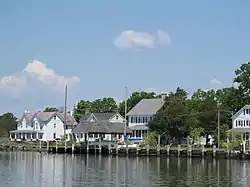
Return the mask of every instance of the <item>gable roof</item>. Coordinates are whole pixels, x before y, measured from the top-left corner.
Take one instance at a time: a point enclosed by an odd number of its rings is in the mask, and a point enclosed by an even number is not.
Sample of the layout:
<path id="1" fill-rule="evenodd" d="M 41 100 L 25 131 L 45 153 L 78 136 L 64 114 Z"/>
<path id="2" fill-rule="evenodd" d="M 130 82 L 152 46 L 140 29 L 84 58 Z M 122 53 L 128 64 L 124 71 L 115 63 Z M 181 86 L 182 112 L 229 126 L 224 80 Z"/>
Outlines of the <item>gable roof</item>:
<path id="1" fill-rule="evenodd" d="M 107 121 L 96 122 L 82 121 L 84 122 L 80 122 L 72 131 L 72 133 L 76 134 L 77 133 L 102 133 L 111 134 L 113 133 L 122 134 L 124 133 L 125 123 L 115 123 Z M 132 132 L 132 130 L 128 127 L 126 127 L 126 132 L 129 134 L 133 133 Z"/>
<path id="2" fill-rule="evenodd" d="M 25 113 L 22 119 L 24 118 L 30 122 L 32 122 L 36 117 L 39 122 L 45 122 L 45 123 L 49 121 L 52 117 L 56 115 L 57 116 L 58 116 L 60 120 L 64 123 L 65 123 L 65 113 L 55 112 L 28 112 L 30 113 Z M 67 113 L 66 116 L 66 125 L 77 125 L 77 123 L 73 117 L 70 113 Z"/>
<path id="3" fill-rule="evenodd" d="M 243 111 L 245 109 L 249 109 L 250 107 L 250 105 L 246 105 L 243 107 L 232 116 L 232 119 L 234 119 L 238 117 Z"/>
<path id="4" fill-rule="evenodd" d="M 156 114 L 156 113 L 163 105 L 162 99 L 142 99 L 140 102 L 127 113 L 128 116 L 139 115 L 152 115 Z"/>
<path id="5" fill-rule="evenodd" d="M 89 117 L 93 115 L 97 120 L 101 122 L 102 121 L 107 121 L 111 119 L 111 118 L 117 114 L 119 114 L 121 116 L 119 113 L 115 113 L 116 112 L 112 113 L 93 113 L 85 114 L 81 117 L 80 122 L 86 121 L 90 118 Z"/>

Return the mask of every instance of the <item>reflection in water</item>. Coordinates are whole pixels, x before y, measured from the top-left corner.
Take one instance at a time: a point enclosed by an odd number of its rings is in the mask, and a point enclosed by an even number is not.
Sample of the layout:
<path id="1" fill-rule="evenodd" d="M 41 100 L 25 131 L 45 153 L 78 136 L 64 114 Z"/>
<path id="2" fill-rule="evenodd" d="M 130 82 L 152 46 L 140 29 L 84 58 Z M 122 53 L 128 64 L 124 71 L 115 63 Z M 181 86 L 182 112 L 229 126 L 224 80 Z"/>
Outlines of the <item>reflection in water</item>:
<path id="1" fill-rule="evenodd" d="M 246 161 L 230 160 L 212 160 L 183 158 L 147 157 L 119 157 L 113 156 L 105 157 L 97 155 L 95 156 L 71 155 L 53 155 L 42 153 L 36 153 L 14 152 L 12 153 L 0 153 L 0 187 L 11 187 L 15 186 L 26 187 L 54 187 L 85 186 L 90 187 L 107 186 L 112 187 L 125 186 L 147 187 L 158 186 L 173 186 L 171 187 L 182 186 L 203 187 L 207 186 L 244 187 L 248 185 L 250 181 L 249 173 L 250 171 L 250 162 Z"/>

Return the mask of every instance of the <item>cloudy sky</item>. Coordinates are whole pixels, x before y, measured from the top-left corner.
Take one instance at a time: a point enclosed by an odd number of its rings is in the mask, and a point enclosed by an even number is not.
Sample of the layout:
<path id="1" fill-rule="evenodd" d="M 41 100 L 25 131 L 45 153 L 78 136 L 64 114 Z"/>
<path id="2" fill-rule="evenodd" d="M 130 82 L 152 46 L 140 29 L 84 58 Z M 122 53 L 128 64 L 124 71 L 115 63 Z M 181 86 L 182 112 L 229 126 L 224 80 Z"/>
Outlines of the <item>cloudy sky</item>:
<path id="1" fill-rule="evenodd" d="M 0 34 L 0 113 L 10 111 L 16 113 L 20 113 L 26 108 L 33 110 L 41 109 L 47 106 L 62 106 L 64 90 L 66 83 L 69 87 L 69 107 L 72 107 L 75 102 L 80 99 L 94 99 L 107 96 L 113 97 L 118 101 L 124 99 L 124 85 L 128 86 L 129 92 L 145 90 L 160 92 L 172 91 L 178 86 L 185 88 L 191 93 L 198 88 L 208 89 L 213 88 L 218 88 L 231 85 L 235 69 L 249 60 L 250 27 L 248 17 L 250 2 L 245 0 L 239 1 L 230 0 L 226 1 L 147 1 L 143 0 L 133 1 L 77 1 L 73 2 L 60 0 L 48 1 L 12 1 L 2 0 L 0 4 L 0 21 L 1 25 Z"/>

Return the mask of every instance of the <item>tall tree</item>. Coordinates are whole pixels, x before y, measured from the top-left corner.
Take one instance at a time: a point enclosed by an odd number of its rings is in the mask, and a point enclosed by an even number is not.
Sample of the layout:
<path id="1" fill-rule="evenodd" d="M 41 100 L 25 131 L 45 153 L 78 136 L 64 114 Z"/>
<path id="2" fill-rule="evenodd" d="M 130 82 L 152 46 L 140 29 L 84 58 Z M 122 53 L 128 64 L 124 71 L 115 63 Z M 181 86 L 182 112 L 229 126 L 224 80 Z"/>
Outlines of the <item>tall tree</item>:
<path id="1" fill-rule="evenodd" d="M 188 116 L 187 116 L 189 112 L 186 100 L 188 96 L 187 92 L 185 90 L 178 87 L 175 93 L 171 93 L 166 97 L 165 102 L 162 108 L 158 111 L 154 117 L 154 118 L 149 124 L 149 129 L 152 131 L 156 131 L 160 134 L 164 133 L 165 132 L 172 137 L 180 138 L 182 136 L 186 133 L 187 127 Z"/>

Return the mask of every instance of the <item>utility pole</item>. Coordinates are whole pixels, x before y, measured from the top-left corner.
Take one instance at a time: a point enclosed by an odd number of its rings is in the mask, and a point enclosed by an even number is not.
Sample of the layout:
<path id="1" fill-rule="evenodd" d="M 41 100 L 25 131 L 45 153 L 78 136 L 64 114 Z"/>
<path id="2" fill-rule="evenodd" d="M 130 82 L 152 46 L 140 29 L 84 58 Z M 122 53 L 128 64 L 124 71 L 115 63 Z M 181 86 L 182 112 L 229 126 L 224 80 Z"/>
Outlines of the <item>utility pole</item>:
<path id="1" fill-rule="evenodd" d="M 220 147 L 220 103 L 218 102 L 217 106 L 218 104 L 218 112 L 217 117 L 218 117 L 217 122 L 218 128 L 217 126 L 218 132 L 216 133 L 218 133 L 217 137 L 218 145 L 218 150 Z"/>
<path id="2" fill-rule="evenodd" d="M 66 129 L 67 115 L 67 93 L 68 89 L 67 91 L 67 86 L 66 84 L 65 91 L 65 101 L 64 105 L 65 103 L 64 108 L 64 137 L 66 141 Z"/>
<path id="3" fill-rule="evenodd" d="M 127 123 L 127 86 L 125 86 L 125 122 L 124 133 L 124 137 L 126 137 Z"/>

